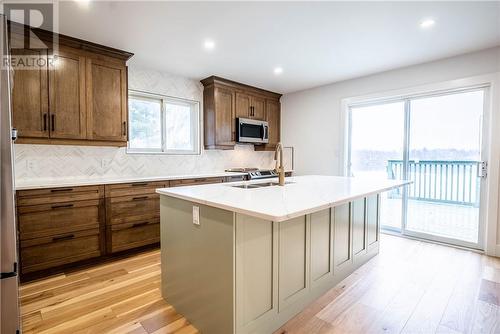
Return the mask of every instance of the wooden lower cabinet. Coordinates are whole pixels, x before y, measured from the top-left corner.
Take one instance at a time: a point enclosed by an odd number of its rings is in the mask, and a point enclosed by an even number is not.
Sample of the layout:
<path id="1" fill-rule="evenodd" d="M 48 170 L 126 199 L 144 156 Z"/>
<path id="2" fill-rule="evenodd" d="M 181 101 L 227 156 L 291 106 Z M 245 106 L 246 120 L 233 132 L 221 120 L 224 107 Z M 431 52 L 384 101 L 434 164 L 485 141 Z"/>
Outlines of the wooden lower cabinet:
<path id="1" fill-rule="evenodd" d="M 158 245 L 160 241 L 160 199 L 155 189 L 173 186 L 184 186 L 244 180 L 244 176 L 230 176 L 184 179 L 169 181 L 156 181 L 125 183 L 120 184 L 49 188 L 17 191 L 16 196 L 21 280 L 31 279 L 33 273 L 40 274 L 49 271 L 57 271 L 80 263 L 84 260 L 108 257 L 120 252 L 127 251 L 150 245 Z"/>
<path id="2" fill-rule="evenodd" d="M 25 240 L 20 242 L 21 272 L 23 274 L 67 264 L 100 256 L 101 254 L 101 246 L 99 229 L 86 230 L 47 237 Z"/>
<path id="3" fill-rule="evenodd" d="M 192 185 L 207 184 L 220 183 L 224 182 L 224 177 L 211 177 L 207 178 L 200 178 L 188 179 L 174 180 L 170 181 L 170 187 L 185 186 Z"/>
<path id="4" fill-rule="evenodd" d="M 67 187 L 17 191 L 17 207 L 18 229 L 20 243 L 20 267 L 21 277 L 30 273 L 69 264 L 88 259 L 98 257 L 104 254 L 104 190 L 104 186 L 86 186 L 82 187 Z"/>
<path id="5" fill-rule="evenodd" d="M 107 251 L 110 253 L 114 253 L 160 242 L 160 231 L 159 216 L 157 218 L 142 222 L 134 223 L 130 223 L 108 226 L 106 231 L 107 239 Z"/>
<path id="6" fill-rule="evenodd" d="M 169 186 L 169 181 L 160 181 L 158 182 L 141 182 L 111 185 L 106 185 L 106 251 L 109 253 L 114 253 L 139 247 L 152 244 L 159 243 L 160 235 L 160 227 L 159 223 L 160 215 L 160 210 L 159 195 L 155 192 L 157 188 L 164 188 Z"/>

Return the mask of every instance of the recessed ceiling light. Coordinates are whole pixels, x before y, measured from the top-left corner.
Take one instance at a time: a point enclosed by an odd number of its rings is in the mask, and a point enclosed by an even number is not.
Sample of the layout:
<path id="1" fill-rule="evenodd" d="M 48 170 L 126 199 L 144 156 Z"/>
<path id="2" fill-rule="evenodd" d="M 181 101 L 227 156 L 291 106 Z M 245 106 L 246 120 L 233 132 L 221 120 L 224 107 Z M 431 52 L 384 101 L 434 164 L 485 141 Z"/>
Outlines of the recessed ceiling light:
<path id="1" fill-rule="evenodd" d="M 431 27 L 435 25 L 435 20 L 433 19 L 425 19 L 421 21 L 420 26 L 422 28 L 426 29 Z"/>
<path id="2" fill-rule="evenodd" d="M 283 68 L 281 67 L 275 67 L 273 71 L 275 75 L 279 75 L 283 73 Z"/>
<path id="3" fill-rule="evenodd" d="M 78 4 L 80 7 L 87 8 L 89 7 L 90 0 L 75 0 Z"/>
<path id="4" fill-rule="evenodd" d="M 215 47 L 215 42 L 212 40 L 208 39 L 206 40 L 205 40 L 204 44 L 204 48 L 207 50 L 213 50 Z"/>

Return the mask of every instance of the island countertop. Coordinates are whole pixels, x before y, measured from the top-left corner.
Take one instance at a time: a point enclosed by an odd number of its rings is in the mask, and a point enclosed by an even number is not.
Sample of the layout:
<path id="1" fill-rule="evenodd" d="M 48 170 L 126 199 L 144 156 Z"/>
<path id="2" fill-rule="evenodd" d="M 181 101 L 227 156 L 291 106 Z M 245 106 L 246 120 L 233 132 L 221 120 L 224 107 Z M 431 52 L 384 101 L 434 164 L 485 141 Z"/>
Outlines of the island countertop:
<path id="1" fill-rule="evenodd" d="M 273 221 L 279 222 L 349 202 L 356 199 L 397 188 L 410 183 L 411 181 L 356 178 L 348 177 L 311 175 L 286 178 L 287 185 L 283 186 L 272 186 L 257 188 L 244 188 L 234 187 L 235 185 L 277 182 L 277 178 L 264 180 L 190 186 L 175 188 L 167 188 L 157 189 L 157 193 L 197 203 Z"/>

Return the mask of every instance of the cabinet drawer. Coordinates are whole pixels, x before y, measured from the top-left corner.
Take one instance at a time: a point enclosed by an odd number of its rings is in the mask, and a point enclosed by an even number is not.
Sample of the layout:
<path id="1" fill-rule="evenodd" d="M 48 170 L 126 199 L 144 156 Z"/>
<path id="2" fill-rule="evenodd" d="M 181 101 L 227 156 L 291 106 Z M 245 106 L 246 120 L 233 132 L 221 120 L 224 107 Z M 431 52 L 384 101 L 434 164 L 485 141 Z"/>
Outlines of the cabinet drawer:
<path id="1" fill-rule="evenodd" d="M 107 235 L 112 239 L 108 241 L 108 252 L 116 252 L 151 244 L 160 243 L 160 229 L 159 218 L 156 218 L 147 222 L 131 223 L 115 225 L 107 227 Z"/>
<path id="2" fill-rule="evenodd" d="M 151 195 L 117 197 L 111 198 L 107 200 L 106 211 L 107 216 L 106 219 L 108 224 L 119 224 L 133 222 L 155 218 L 159 218 L 160 214 L 160 205 L 159 194 L 149 194 Z"/>
<path id="3" fill-rule="evenodd" d="M 131 196 L 141 195 L 154 194 L 156 189 L 168 187 L 168 181 L 155 181 L 153 182 L 141 182 L 121 184 L 109 185 L 105 185 L 105 191 L 106 197 Z"/>
<path id="4" fill-rule="evenodd" d="M 103 186 L 86 186 L 82 187 L 66 187 L 42 189 L 17 191 L 17 206 L 34 205 L 47 204 L 88 200 L 93 200 L 101 198 L 104 196 Z"/>
<path id="5" fill-rule="evenodd" d="M 170 181 L 170 187 L 184 186 L 193 185 L 203 184 L 220 183 L 224 182 L 224 178 L 222 177 L 211 177 L 209 178 L 202 178 L 190 179 L 174 180 Z"/>
<path id="6" fill-rule="evenodd" d="M 20 251 L 22 267 L 21 269 L 23 274 L 52 267 L 100 256 L 99 232 L 98 228 L 69 234 L 50 237 L 46 237 L 25 241 L 21 241 L 21 247 Z"/>
<path id="7" fill-rule="evenodd" d="M 69 202 L 63 203 L 20 207 L 18 210 L 18 220 L 20 236 L 20 240 L 25 240 L 90 229 L 95 228 L 99 228 L 100 216 L 100 211 L 99 200 Z"/>

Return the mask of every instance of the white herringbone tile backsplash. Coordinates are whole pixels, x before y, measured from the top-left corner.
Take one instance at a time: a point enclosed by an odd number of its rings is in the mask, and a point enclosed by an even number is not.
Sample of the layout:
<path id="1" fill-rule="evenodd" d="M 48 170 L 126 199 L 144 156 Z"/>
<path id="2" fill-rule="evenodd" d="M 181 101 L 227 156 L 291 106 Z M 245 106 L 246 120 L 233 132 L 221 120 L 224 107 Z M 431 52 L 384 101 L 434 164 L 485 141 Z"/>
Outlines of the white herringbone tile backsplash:
<path id="1" fill-rule="evenodd" d="M 235 167 L 248 167 L 271 168 L 273 164 L 273 152 L 255 152 L 251 146 L 241 146 L 232 151 L 220 150 L 208 150 L 196 156 L 158 155 L 147 155 L 127 154 L 125 148 L 44 145 L 23 145 L 15 145 L 15 171 L 17 180 L 38 179 L 52 179 L 56 178 L 67 179 L 72 177 L 79 178 L 85 177 L 92 178 L 102 178 L 138 177 L 161 176 L 221 172 L 228 168 Z"/>
<path id="2" fill-rule="evenodd" d="M 248 167 L 269 168 L 273 166 L 273 152 L 255 152 L 252 146 L 242 145 L 228 151 L 216 150 L 203 151 L 201 155 L 192 156 L 154 155 L 145 155 L 127 154 L 125 148 L 80 146 L 15 144 L 15 168 L 16 180 L 26 181 L 32 179 L 102 178 L 141 177 L 220 172 L 232 167 Z M 159 94 L 196 100 L 202 102 L 203 87 L 198 81 L 149 70 L 144 70 L 131 67 L 129 71 L 129 88 Z"/>

